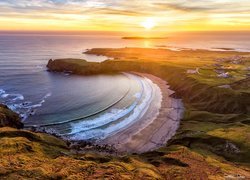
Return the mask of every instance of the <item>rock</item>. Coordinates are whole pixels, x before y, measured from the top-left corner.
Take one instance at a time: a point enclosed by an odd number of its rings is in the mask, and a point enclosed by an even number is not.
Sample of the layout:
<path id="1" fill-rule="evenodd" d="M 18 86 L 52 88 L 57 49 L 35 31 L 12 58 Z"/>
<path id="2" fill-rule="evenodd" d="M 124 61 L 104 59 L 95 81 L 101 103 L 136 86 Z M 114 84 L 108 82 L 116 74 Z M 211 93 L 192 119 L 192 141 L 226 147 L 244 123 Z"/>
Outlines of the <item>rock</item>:
<path id="1" fill-rule="evenodd" d="M 226 73 L 222 73 L 217 75 L 218 77 L 223 78 L 228 78 L 232 76 L 227 72 Z"/>
<path id="2" fill-rule="evenodd" d="M 240 149 L 234 144 L 230 142 L 227 141 L 225 145 L 225 151 L 229 153 L 237 154 L 240 153 Z"/>
<path id="3" fill-rule="evenodd" d="M 244 62 L 242 61 L 243 57 L 241 56 L 236 55 L 234 56 L 222 58 L 219 58 L 215 60 L 218 62 L 230 63 L 235 64 L 241 64 Z"/>
<path id="4" fill-rule="evenodd" d="M 72 59 L 68 58 L 70 59 L 58 59 L 54 60 L 50 59 L 47 64 L 47 67 L 49 71 L 68 73 L 66 72 L 75 73 L 77 74 L 80 69 L 81 71 L 82 66 L 86 66 L 84 65 L 88 64 L 86 60 L 80 59 Z"/>
<path id="5" fill-rule="evenodd" d="M 214 64 L 215 67 L 219 68 L 223 65 L 220 64 Z"/>
<path id="6" fill-rule="evenodd" d="M 219 74 L 224 73 L 225 73 L 224 69 L 215 69 L 214 71 Z"/>
<path id="7" fill-rule="evenodd" d="M 225 85 L 217 86 L 220 88 L 232 89 L 231 88 L 231 86 L 227 84 Z"/>
<path id="8" fill-rule="evenodd" d="M 23 128 L 23 122 L 22 124 L 21 119 L 18 114 L 12 111 L 5 105 L 0 104 L 0 127 L 4 127 L 6 126 L 21 129 L 19 128 Z"/>
<path id="9" fill-rule="evenodd" d="M 195 68 L 197 69 L 189 69 L 187 70 L 187 74 L 199 74 L 199 68 Z"/>

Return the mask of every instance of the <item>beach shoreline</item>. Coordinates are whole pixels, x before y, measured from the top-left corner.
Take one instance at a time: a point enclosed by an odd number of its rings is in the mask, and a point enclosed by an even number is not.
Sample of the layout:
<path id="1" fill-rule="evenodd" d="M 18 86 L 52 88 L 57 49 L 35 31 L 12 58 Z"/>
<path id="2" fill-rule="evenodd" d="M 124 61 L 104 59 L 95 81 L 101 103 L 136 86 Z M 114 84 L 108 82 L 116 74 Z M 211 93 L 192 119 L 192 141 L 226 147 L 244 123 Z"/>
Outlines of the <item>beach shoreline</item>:
<path id="1" fill-rule="evenodd" d="M 127 152 L 131 153 L 135 152 L 137 153 L 141 153 L 154 150 L 161 147 L 165 145 L 169 139 L 173 136 L 177 130 L 184 111 L 184 108 L 181 100 L 170 97 L 175 91 L 170 90 L 167 82 L 157 77 L 150 74 L 135 72 L 130 72 L 130 73 L 149 79 L 155 85 L 160 89 L 155 91 L 153 100 L 152 100 L 148 109 L 137 122 L 124 129 L 113 135 L 105 139 L 97 142 L 102 145 L 107 144 L 114 146 L 119 152 Z"/>
<path id="2" fill-rule="evenodd" d="M 166 81 L 158 77 L 151 74 L 146 73 L 142 73 L 134 71 L 130 71 L 128 72 L 122 72 L 145 78 L 145 81 L 150 81 L 149 84 L 151 84 L 153 90 L 151 99 L 148 106 L 140 111 L 139 119 L 124 127 L 120 130 L 108 136 L 104 139 L 94 140 L 95 141 L 81 140 L 73 140 L 69 138 L 62 136 L 58 134 L 52 130 L 45 127 L 34 127 L 29 130 L 36 132 L 41 132 L 53 135 L 70 144 L 70 150 L 80 152 L 99 151 L 104 153 L 113 154 L 136 153 L 142 153 L 155 150 L 166 145 L 167 141 L 169 141 L 175 134 L 179 126 L 182 117 L 184 112 L 184 107 L 181 99 L 176 99 L 170 96 L 176 93 L 170 89 L 170 87 Z"/>

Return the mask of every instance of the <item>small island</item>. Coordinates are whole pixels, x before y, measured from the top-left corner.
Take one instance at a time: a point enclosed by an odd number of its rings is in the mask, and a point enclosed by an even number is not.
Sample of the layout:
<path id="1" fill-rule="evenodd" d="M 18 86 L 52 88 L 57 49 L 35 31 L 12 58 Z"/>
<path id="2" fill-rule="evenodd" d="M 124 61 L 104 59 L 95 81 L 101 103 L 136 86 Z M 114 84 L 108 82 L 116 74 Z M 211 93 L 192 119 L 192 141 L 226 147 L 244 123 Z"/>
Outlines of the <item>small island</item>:
<path id="1" fill-rule="evenodd" d="M 235 49 L 233 48 L 219 47 L 215 47 L 211 49 L 219 50 L 230 51 L 235 51 Z"/>
<path id="2" fill-rule="evenodd" d="M 157 40 L 164 39 L 168 39 L 168 37 L 150 37 L 136 36 L 133 36 L 129 37 L 122 37 L 122 39 L 129 40 Z"/>

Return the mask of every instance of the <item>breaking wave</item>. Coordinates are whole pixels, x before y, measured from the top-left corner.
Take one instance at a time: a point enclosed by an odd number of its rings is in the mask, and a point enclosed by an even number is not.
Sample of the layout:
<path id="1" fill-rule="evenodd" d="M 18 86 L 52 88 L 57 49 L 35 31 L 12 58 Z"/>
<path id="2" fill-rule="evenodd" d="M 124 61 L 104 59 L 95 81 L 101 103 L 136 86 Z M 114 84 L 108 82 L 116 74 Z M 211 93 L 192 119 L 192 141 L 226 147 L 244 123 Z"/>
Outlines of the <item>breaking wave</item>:
<path id="1" fill-rule="evenodd" d="M 25 101 L 25 97 L 21 94 L 11 93 L 7 93 L 5 90 L 1 89 L 0 90 L 0 99 L 2 103 L 7 105 L 10 109 L 19 114 L 22 119 L 22 121 L 24 121 L 30 116 L 35 115 L 36 109 L 42 106 L 46 99 L 51 96 L 51 93 L 47 93 L 41 100 L 41 101 L 37 103 L 33 103 L 30 101 Z"/>
<path id="2" fill-rule="evenodd" d="M 127 127 L 134 123 L 142 116 L 143 116 L 148 109 L 154 92 L 154 86 L 150 80 L 146 79 L 140 79 L 140 81 L 142 88 L 141 92 L 134 95 L 136 97 L 136 101 L 127 108 L 123 109 L 113 109 L 112 111 L 100 116 L 100 117 L 88 121 L 88 122 L 84 121 L 77 123 L 71 123 L 72 132 L 68 134 L 68 138 L 74 140 L 98 140 L 103 139 L 122 130 Z"/>

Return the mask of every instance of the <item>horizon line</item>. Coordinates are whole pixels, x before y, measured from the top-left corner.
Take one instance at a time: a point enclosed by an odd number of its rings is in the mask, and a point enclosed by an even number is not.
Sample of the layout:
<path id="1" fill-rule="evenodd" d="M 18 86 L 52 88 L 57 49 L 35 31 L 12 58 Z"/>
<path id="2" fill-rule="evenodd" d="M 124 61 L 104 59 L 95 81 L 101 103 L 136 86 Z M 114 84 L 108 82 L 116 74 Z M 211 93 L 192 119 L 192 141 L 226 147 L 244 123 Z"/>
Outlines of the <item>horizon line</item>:
<path id="1" fill-rule="evenodd" d="M 126 31 L 128 32 L 122 31 L 108 31 L 90 30 L 81 30 L 83 31 L 75 30 L 0 30 L 0 34 L 36 34 L 47 35 L 51 34 L 53 35 L 55 33 L 59 35 L 102 35 L 128 35 L 133 33 L 134 32 Z M 161 31 L 161 33 L 171 34 L 176 33 L 226 33 L 224 32 L 231 33 L 250 33 L 250 30 L 192 30 L 187 31 L 183 30 L 178 30 L 180 31 Z M 159 37 L 163 36 L 164 35 L 160 35 Z"/>

